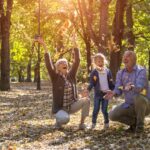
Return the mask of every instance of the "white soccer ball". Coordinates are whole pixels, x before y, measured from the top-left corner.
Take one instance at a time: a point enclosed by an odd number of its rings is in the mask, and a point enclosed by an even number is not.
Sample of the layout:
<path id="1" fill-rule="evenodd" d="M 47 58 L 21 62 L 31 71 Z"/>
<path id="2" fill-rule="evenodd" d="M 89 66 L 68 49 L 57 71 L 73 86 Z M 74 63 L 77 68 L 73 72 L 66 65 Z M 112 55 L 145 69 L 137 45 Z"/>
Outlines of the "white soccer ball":
<path id="1" fill-rule="evenodd" d="M 60 110 L 56 113 L 55 118 L 56 116 L 56 121 L 57 123 L 62 125 L 63 124 L 67 124 L 69 122 L 70 118 L 69 114 L 65 111 L 64 110 Z"/>

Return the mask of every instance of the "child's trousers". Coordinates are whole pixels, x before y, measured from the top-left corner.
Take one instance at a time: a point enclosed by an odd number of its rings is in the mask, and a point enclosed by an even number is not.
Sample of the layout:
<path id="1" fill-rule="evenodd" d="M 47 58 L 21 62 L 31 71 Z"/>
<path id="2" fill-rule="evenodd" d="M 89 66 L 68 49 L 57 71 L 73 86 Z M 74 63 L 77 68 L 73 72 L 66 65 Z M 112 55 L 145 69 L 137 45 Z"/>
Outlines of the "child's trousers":
<path id="1" fill-rule="evenodd" d="M 108 100 L 104 99 L 101 97 L 96 97 L 98 98 L 94 98 L 94 106 L 92 118 L 92 123 L 95 124 L 96 124 L 97 120 L 97 118 L 100 108 L 100 104 L 101 106 L 101 110 L 103 114 L 104 118 L 104 124 L 105 124 L 109 123 L 108 114 Z"/>

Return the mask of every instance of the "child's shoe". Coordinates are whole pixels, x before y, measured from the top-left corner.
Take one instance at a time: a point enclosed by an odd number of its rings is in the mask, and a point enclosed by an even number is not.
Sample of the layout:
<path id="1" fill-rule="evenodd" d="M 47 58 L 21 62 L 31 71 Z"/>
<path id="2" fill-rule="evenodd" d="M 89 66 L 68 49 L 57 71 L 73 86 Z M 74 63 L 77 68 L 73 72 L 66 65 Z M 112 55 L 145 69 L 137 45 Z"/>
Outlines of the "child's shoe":
<path id="1" fill-rule="evenodd" d="M 104 124 L 104 130 L 107 130 L 109 127 L 109 123 L 105 123 L 107 124 Z"/>
<path id="2" fill-rule="evenodd" d="M 94 122 L 91 127 L 91 129 L 93 129 L 97 126 L 96 125 Z"/>

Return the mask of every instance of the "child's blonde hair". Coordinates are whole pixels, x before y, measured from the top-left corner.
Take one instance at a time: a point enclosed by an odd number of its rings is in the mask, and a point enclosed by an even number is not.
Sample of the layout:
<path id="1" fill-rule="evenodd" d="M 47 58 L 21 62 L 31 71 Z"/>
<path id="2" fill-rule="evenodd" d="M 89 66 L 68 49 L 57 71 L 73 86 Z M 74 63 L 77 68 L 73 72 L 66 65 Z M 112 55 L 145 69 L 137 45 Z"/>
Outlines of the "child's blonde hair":
<path id="1" fill-rule="evenodd" d="M 99 58 L 103 59 L 104 61 L 104 65 L 105 67 L 108 63 L 108 61 L 107 61 L 105 56 L 101 53 L 98 53 L 94 55 L 93 58 L 93 63 L 94 67 L 93 65 L 94 69 L 96 66 L 96 59 Z"/>

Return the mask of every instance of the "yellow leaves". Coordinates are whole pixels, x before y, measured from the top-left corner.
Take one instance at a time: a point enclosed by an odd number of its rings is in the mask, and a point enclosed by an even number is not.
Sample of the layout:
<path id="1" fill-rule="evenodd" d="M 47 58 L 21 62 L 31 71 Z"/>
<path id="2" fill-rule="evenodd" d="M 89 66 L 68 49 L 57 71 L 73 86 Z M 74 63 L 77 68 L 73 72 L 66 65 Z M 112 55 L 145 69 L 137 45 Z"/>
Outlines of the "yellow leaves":
<path id="1" fill-rule="evenodd" d="M 145 95 L 146 95 L 146 91 L 147 93 L 146 89 L 143 89 L 140 93 L 140 94 Z"/>
<path id="2" fill-rule="evenodd" d="M 1 150 L 17 150 L 16 145 L 17 144 L 10 143 L 6 144 L 8 143 L 4 144 L 3 144 L 1 148 L 0 146 Z"/>
<path id="3" fill-rule="evenodd" d="M 96 81 L 97 79 L 97 77 L 95 76 L 93 76 L 93 80 Z"/>
<path id="4" fill-rule="evenodd" d="M 114 41 L 114 37 L 111 35 L 110 41 L 109 39 L 107 43 L 109 51 L 112 52 L 116 52 L 120 51 L 119 45 L 117 45 Z"/>
<path id="5" fill-rule="evenodd" d="M 58 51 L 56 54 L 55 52 L 54 59 L 55 61 L 59 59 L 60 53 Z"/>
<path id="6" fill-rule="evenodd" d="M 119 86 L 118 89 L 123 90 L 123 86 Z"/>

